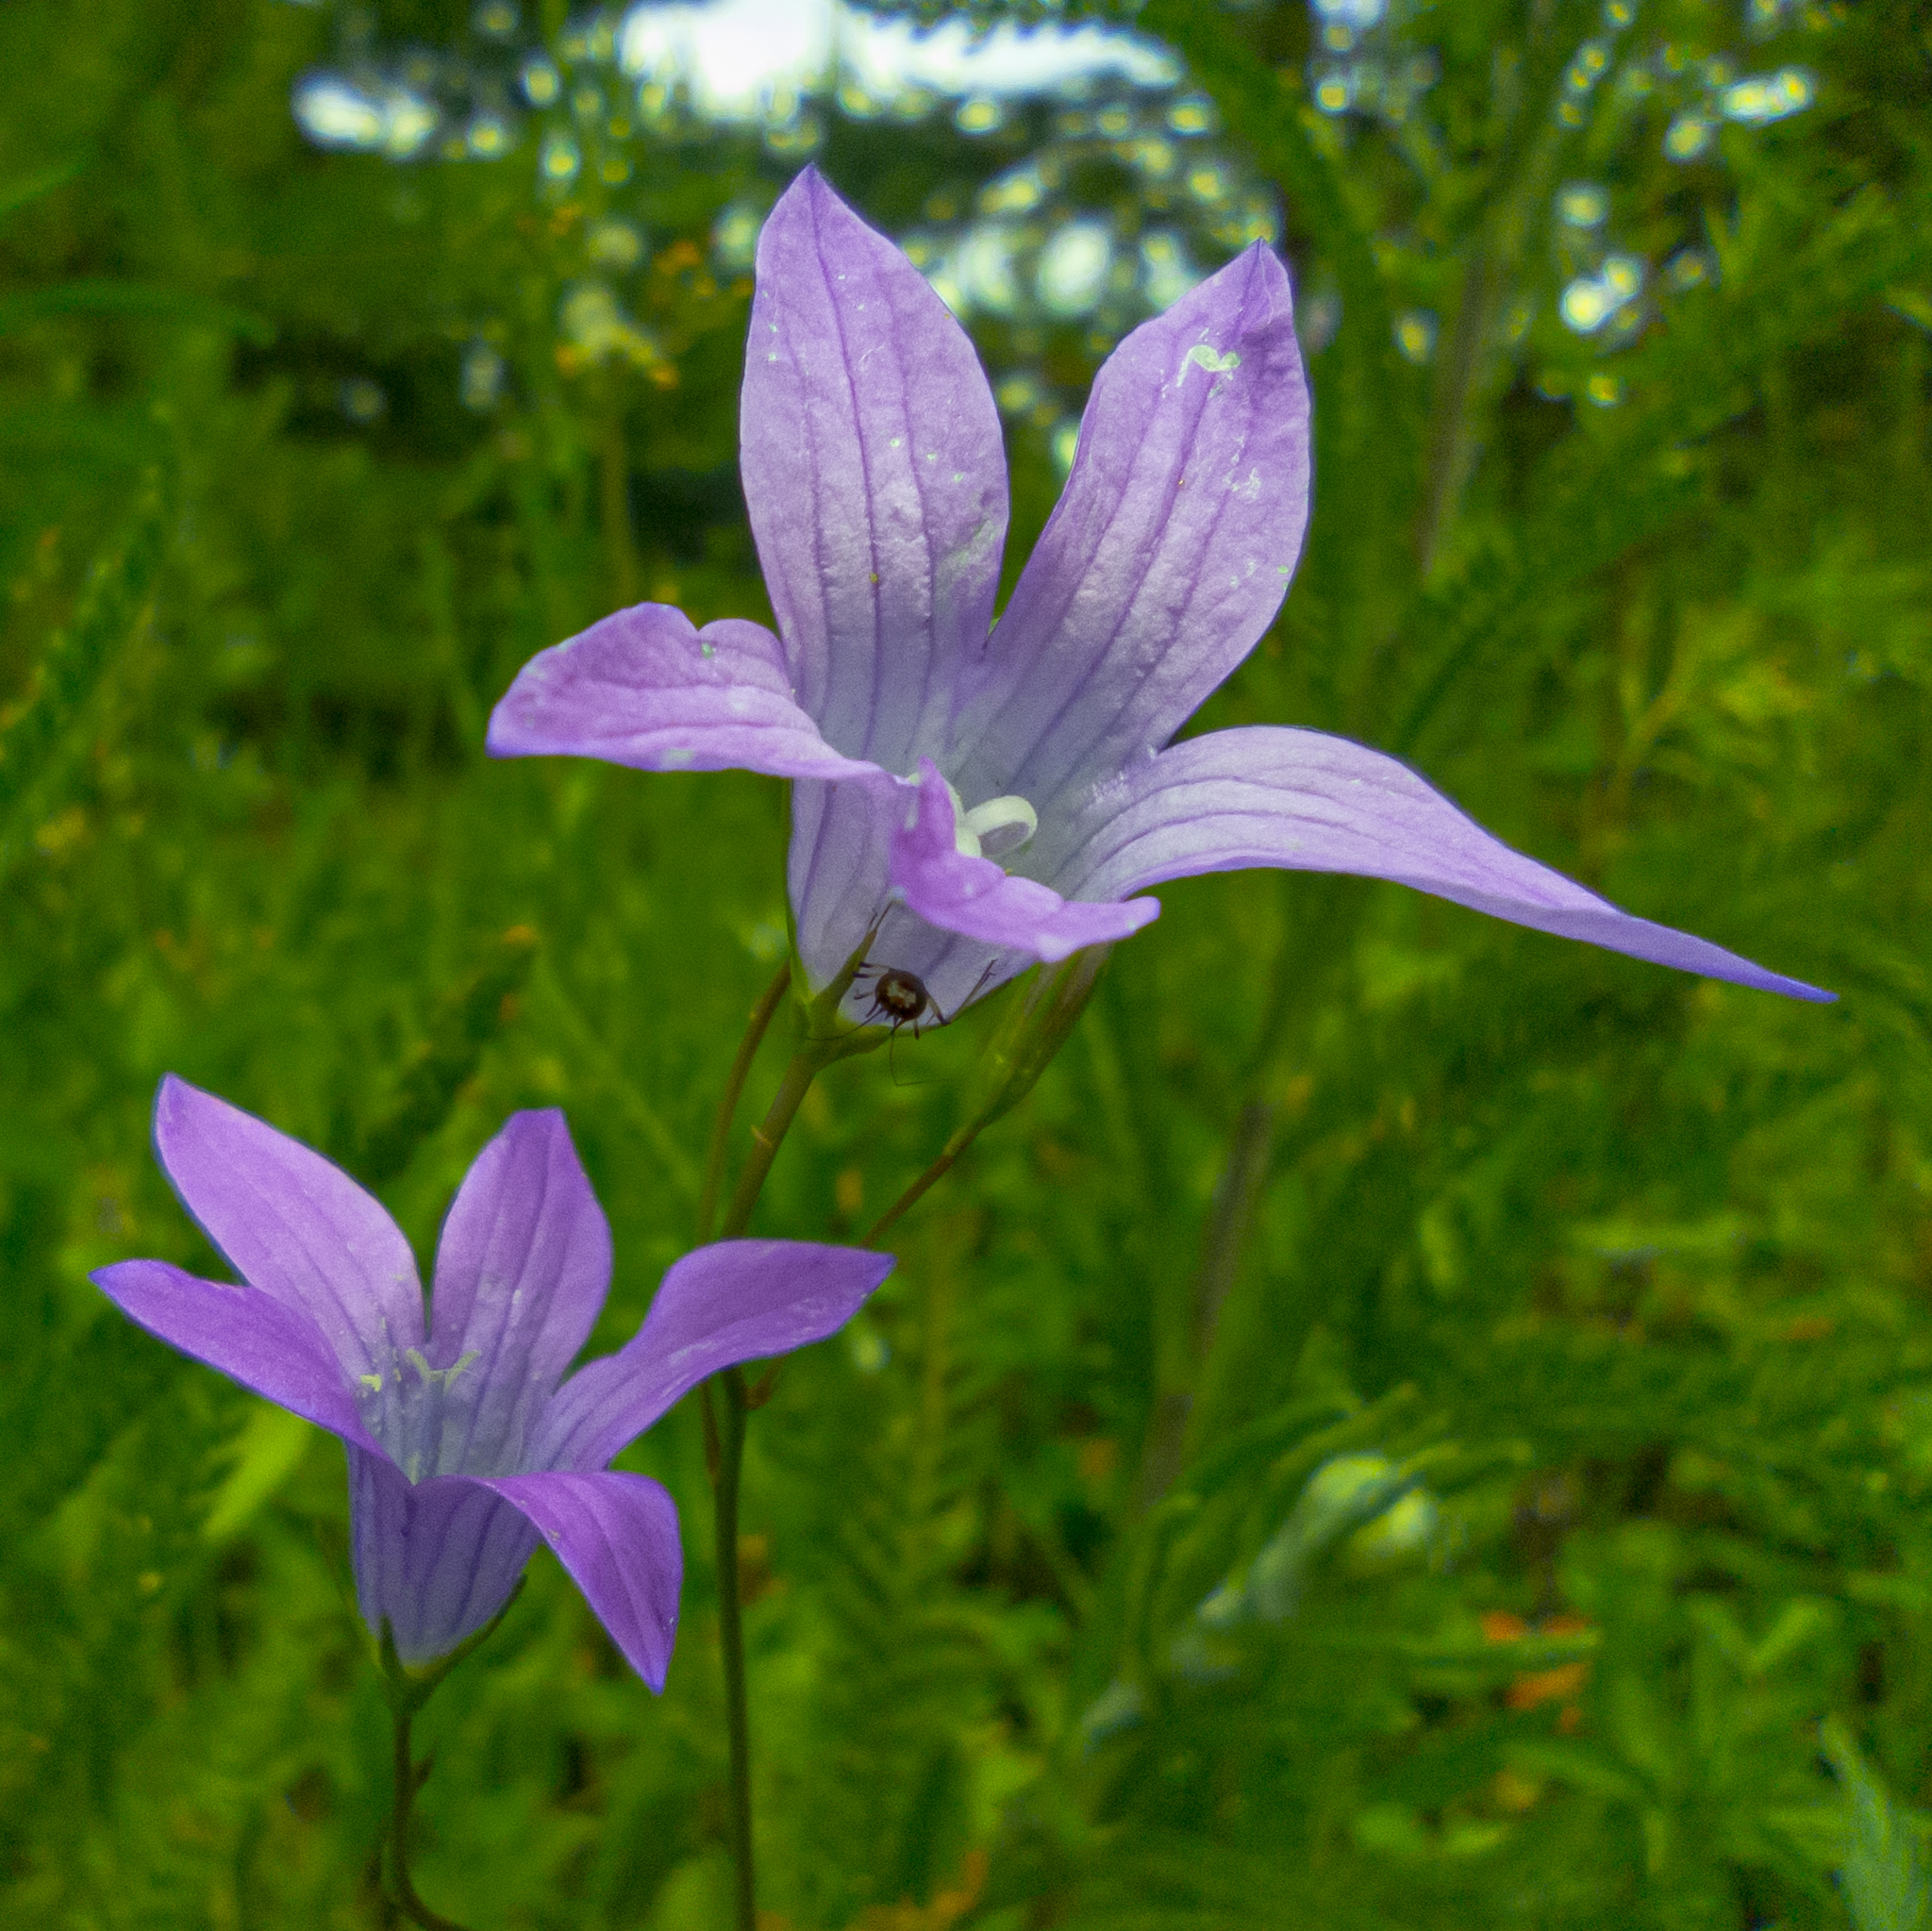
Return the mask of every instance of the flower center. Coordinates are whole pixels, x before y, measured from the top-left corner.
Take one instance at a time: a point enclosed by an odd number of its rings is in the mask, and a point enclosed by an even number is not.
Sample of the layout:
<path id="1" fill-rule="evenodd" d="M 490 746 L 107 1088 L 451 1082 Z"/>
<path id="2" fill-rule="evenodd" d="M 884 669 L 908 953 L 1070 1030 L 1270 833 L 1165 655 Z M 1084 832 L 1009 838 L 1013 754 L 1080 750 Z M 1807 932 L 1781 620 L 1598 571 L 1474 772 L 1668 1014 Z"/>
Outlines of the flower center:
<path id="1" fill-rule="evenodd" d="M 454 1395 L 453 1384 L 480 1357 L 475 1351 L 467 1352 L 448 1368 L 433 1369 L 421 1350 L 411 1347 L 402 1350 L 389 1377 L 376 1373 L 358 1377 L 367 1396 L 363 1409 L 373 1431 L 411 1483 L 452 1471 L 445 1463 L 444 1423 L 457 1419 L 466 1424 L 446 1445 L 453 1452 L 470 1432 L 468 1425 L 475 1398 L 472 1393 Z"/>

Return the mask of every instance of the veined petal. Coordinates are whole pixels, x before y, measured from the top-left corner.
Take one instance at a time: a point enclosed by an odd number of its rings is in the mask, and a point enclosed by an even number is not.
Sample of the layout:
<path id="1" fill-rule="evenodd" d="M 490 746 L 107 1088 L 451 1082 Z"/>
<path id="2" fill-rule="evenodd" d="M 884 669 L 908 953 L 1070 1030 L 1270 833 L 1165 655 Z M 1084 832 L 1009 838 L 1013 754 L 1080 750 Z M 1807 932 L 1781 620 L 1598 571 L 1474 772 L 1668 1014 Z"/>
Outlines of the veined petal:
<path id="1" fill-rule="evenodd" d="M 378 1202 L 332 1162 L 260 1120 L 170 1074 L 158 1090 L 153 1136 L 158 1159 L 184 1206 L 234 1269 L 252 1286 L 307 1319 L 323 1335 L 351 1378 L 389 1373 L 393 1352 L 423 1342 L 423 1299 L 413 1257 L 391 1217 Z"/>
<path id="2" fill-rule="evenodd" d="M 1174 746 L 1087 802 L 1076 846 L 1058 869 L 1057 878 L 1084 893 L 1116 897 L 1176 876 L 1258 866 L 1338 872 L 1394 880 L 1513 923 L 1674 967 L 1806 1000 L 1829 1000 L 1836 995 L 1770 971 L 1702 939 L 1629 914 L 1496 840 L 1400 761 L 1349 741 L 1307 730 L 1257 725 L 1213 733 Z"/>
<path id="3" fill-rule="evenodd" d="M 896 783 L 825 783 L 801 780 L 791 788 L 788 883 L 797 948 L 814 990 L 823 988 L 838 974 L 887 906 L 890 841 L 902 808 Z"/>
<path id="4" fill-rule="evenodd" d="M 782 1354 L 821 1339 L 841 1326 L 894 1267 L 893 1257 L 850 1248 L 778 1240 L 730 1240 L 707 1245 L 683 1257 L 668 1271 L 639 1333 L 619 1353 L 589 1363 L 562 1385 L 544 1417 L 531 1457 L 533 1466 L 549 1469 L 596 1470 L 669 1409 L 686 1391 L 711 1373 L 748 1359 Z"/>
<path id="5" fill-rule="evenodd" d="M 402 1661 L 417 1665 L 445 1655 L 485 1623 L 505 1605 L 539 1537 L 521 1509 L 470 1476 L 451 1475 L 411 1484 L 387 1457 L 351 1446 L 348 1452 L 352 1549 L 359 1609 L 373 1634 L 387 1618 Z"/>
<path id="6" fill-rule="evenodd" d="M 653 1690 L 661 1692 L 675 1640 L 682 1574 L 682 1557 L 675 1504 L 661 1484 L 641 1475 L 621 1472 L 585 1473 L 549 1472 L 487 1479 L 483 1484 L 512 1504 L 547 1541 L 628 1662 Z"/>
<path id="7" fill-rule="evenodd" d="M 427 1357 L 434 1369 L 454 1376 L 441 1429 L 438 1473 L 500 1473 L 517 1468 L 532 1423 L 591 1331 L 608 1291 L 612 1261 L 608 1224 L 580 1163 L 560 1110 L 517 1112 L 477 1156 L 455 1198 L 443 1226 L 438 1252 Z"/>
<path id="8" fill-rule="evenodd" d="M 833 751 L 797 700 L 777 638 L 750 620 L 724 619 L 698 631 L 680 609 L 647 602 L 615 613 L 526 663 L 491 716 L 487 748 L 496 757 L 567 754 L 656 771 L 741 768 L 787 777 L 868 776 L 873 769 Z"/>
<path id="9" fill-rule="evenodd" d="M 944 733 L 965 656 L 985 646 L 1007 524 L 1006 466 L 997 412 L 970 340 L 900 249 L 864 225 L 808 167 L 778 201 L 760 236 L 741 415 L 741 476 L 752 529 L 801 703 L 835 747 L 899 773 Z"/>
<path id="10" fill-rule="evenodd" d="M 1058 960 L 1085 946 L 1124 939 L 1158 915 L 1158 902 L 1142 898 L 1124 904 L 1069 899 L 1033 879 L 1008 874 L 997 862 L 958 850 L 955 808 L 946 783 L 930 759 L 924 759 L 910 811 L 893 835 L 891 857 L 891 882 L 903 892 L 907 906 L 927 924 L 988 945 L 1019 950 L 1044 960 Z"/>
<path id="11" fill-rule="evenodd" d="M 1066 488 L 985 650 L 977 689 L 958 729 L 948 774 L 965 795 L 1023 794 L 1046 821 L 1060 802 L 1158 748 L 1248 654 L 1278 608 L 1300 552 L 1308 499 L 1308 404 L 1285 269 L 1258 243 L 1124 340 L 1096 375 Z"/>
<path id="12" fill-rule="evenodd" d="M 129 1319 L 178 1350 L 216 1369 L 247 1389 L 366 1449 L 380 1452 L 360 1418 L 356 1391 L 332 1348 L 308 1317 L 254 1287 L 209 1282 L 159 1260 L 135 1259 L 97 1269 L 90 1277 Z"/>

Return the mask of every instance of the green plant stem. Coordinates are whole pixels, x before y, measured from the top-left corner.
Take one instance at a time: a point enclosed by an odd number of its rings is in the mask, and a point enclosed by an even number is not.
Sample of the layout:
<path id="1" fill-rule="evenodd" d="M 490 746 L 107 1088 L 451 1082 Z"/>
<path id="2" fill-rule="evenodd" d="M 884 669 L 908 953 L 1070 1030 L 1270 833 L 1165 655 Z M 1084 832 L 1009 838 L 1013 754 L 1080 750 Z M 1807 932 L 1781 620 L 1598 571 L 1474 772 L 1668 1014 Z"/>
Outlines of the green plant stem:
<path id="1" fill-rule="evenodd" d="M 808 1041 L 790 1060 L 763 1121 L 753 1130 L 751 1150 L 733 1191 L 721 1232 L 721 1239 L 741 1238 L 776 1154 L 814 1077 L 830 1061 Z"/>
<path id="2" fill-rule="evenodd" d="M 722 1416 L 707 1401 L 715 1437 L 714 1521 L 722 1664 L 724 1675 L 729 1766 L 729 1824 L 734 1868 L 735 1923 L 739 1931 L 756 1931 L 756 1893 L 748 1709 L 738 1554 L 740 1497 L 748 1400 L 742 1371 L 734 1366 L 713 1377 L 722 1390 Z M 724 1239 L 741 1237 L 778 1149 L 814 1077 L 829 1058 L 820 1042 L 808 1041 L 792 1056 L 763 1121 L 754 1129 L 752 1149 L 733 1192 L 721 1232 Z"/>
<path id="3" fill-rule="evenodd" d="M 599 497 L 612 593 L 619 607 L 627 607 L 637 600 L 638 559 L 633 538 L 629 496 L 629 470 L 624 421 L 622 386 L 614 373 L 607 370 L 602 401 L 606 419 L 599 449 Z"/>
<path id="4" fill-rule="evenodd" d="M 415 1762 L 411 1741 L 412 1718 L 449 1673 L 495 1632 L 523 1590 L 521 1577 L 497 1613 L 448 1655 L 422 1670 L 412 1671 L 400 1659 L 387 1618 L 381 1624 L 377 1657 L 393 1723 L 393 1784 L 389 1840 L 391 1901 L 409 1922 L 428 1931 L 463 1931 L 463 1927 L 431 1910 L 416 1893 L 408 1867 L 408 1841 L 414 1799 L 430 1771 L 430 1761 Z"/>
<path id="5" fill-rule="evenodd" d="M 741 1476 L 748 1411 L 744 1378 L 735 1366 L 716 1377 L 723 1386 L 723 1419 L 717 1429 L 717 1472 L 714 1483 L 714 1515 L 722 1665 L 724 1676 L 729 1762 L 729 1826 L 734 1870 L 734 1917 L 738 1931 L 756 1931 L 757 1919 L 747 1688 L 745 1675 L 738 1542 Z"/>
<path id="6" fill-rule="evenodd" d="M 1426 580 L 1434 569 L 1444 535 L 1457 511 L 1471 459 L 1471 418 L 1501 280 L 1480 238 L 1468 259 L 1447 348 L 1441 364 L 1429 435 L 1425 484 L 1415 536 L 1418 575 Z"/>
<path id="7" fill-rule="evenodd" d="M 1200 1377 L 1209 1360 L 1222 1310 L 1234 1282 L 1263 1191 L 1273 1149 L 1277 1108 L 1274 1103 L 1252 1098 L 1244 1104 L 1230 1141 L 1228 1157 L 1204 1232 L 1201 1258 L 1187 1310 L 1192 1325 L 1186 1357 L 1186 1377 L 1159 1391 L 1135 1487 L 1135 1514 L 1142 1514 L 1166 1493 L 1184 1466 Z"/>
<path id="8" fill-rule="evenodd" d="M 974 1122 L 955 1134 L 933 1162 L 905 1190 L 867 1233 L 861 1244 L 868 1248 L 877 1248 L 886 1235 L 924 1196 L 929 1190 L 947 1174 L 990 1122 L 982 1119 Z"/>
<path id="9" fill-rule="evenodd" d="M 876 1248 L 887 1233 L 946 1174 L 986 1128 L 1006 1115 L 1029 1093 L 1072 1030 L 1095 989 L 1111 946 L 1090 947 L 1041 970 L 1029 980 L 1017 1005 L 1011 1007 L 983 1057 L 979 1097 L 968 1121 L 954 1132 L 933 1162 L 903 1191 L 867 1234 L 863 1245 Z"/>
<path id="10" fill-rule="evenodd" d="M 712 1377 L 722 1390 L 722 1404 L 713 1404 L 708 1381 L 704 1390 L 708 1459 L 712 1469 L 721 1655 L 724 1678 L 729 1764 L 729 1826 L 734 1867 L 734 1921 L 737 1931 L 756 1931 L 757 1915 L 749 1729 L 738 1550 L 741 1486 L 749 1397 L 743 1373 L 734 1366 Z M 816 1075 L 834 1060 L 876 1047 L 887 1036 L 881 1028 L 837 1030 L 837 1011 L 874 936 L 871 932 L 829 987 L 806 1007 L 807 1032 L 788 1064 L 766 1114 L 752 1135 L 752 1147 L 725 1210 L 720 1239 L 742 1237 L 779 1147 Z M 722 1174 L 724 1138 L 756 1051 L 791 980 L 788 966 L 756 1007 L 722 1101 L 713 1147 L 716 1168 Z M 718 1186 L 708 1158 L 700 1225 L 708 1231 Z"/>
<path id="11" fill-rule="evenodd" d="M 430 1909 L 416 1893 L 408 1873 L 407 1847 L 413 1799 L 430 1767 L 427 1761 L 419 1766 L 414 1760 L 411 1744 L 412 1709 L 400 1705 L 393 1706 L 393 1792 L 391 1823 L 391 1875 L 396 1906 L 409 1922 L 429 1931 L 462 1931 L 462 1927 Z"/>
<path id="12" fill-rule="evenodd" d="M 783 964 L 754 1007 L 746 1030 L 741 1041 L 721 1099 L 704 1169 L 697 1219 L 697 1234 L 700 1244 L 709 1240 L 717 1208 L 731 1125 L 754 1060 L 771 1023 L 791 983 L 790 962 Z"/>

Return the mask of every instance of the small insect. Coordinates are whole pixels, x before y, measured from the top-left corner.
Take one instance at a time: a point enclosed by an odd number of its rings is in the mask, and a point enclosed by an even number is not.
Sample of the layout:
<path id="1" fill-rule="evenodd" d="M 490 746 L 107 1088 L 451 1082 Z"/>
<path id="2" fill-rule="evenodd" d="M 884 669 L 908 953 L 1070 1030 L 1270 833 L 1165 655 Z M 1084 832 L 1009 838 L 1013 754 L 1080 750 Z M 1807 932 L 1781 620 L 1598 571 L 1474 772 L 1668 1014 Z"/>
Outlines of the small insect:
<path id="1" fill-rule="evenodd" d="M 918 974 L 903 968 L 881 968 L 867 961 L 854 973 L 854 985 L 860 988 L 869 976 L 872 980 L 870 1004 L 862 1024 L 889 1023 L 893 1040 L 901 1028 L 909 1025 L 916 1040 L 924 1024 L 948 1025 L 954 1016 L 943 1011 Z M 969 1005 L 976 998 L 993 972 L 996 961 L 990 961 L 963 1003 Z"/>
<path id="2" fill-rule="evenodd" d="M 871 1002 L 864 1023 L 889 1023 L 893 1036 L 904 1026 L 910 1025 L 915 1039 L 930 1014 L 931 1023 L 941 1026 L 951 1023 L 918 975 L 905 969 L 877 967 L 868 964 L 861 965 L 854 975 L 855 985 L 872 974 Z"/>

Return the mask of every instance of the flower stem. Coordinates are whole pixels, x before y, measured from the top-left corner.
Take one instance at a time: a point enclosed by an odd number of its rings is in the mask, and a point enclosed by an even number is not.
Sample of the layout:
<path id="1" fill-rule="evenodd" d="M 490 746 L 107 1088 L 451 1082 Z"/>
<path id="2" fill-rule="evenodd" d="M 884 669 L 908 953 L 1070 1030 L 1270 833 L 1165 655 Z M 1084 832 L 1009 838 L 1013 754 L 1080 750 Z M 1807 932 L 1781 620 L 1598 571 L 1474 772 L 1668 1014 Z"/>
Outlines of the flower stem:
<path id="1" fill-rule="evenodd" d="M 713 1377 L 722 1393 L 722 1416 L 715 1413 L 707 1384 L 708 1447 L 714 1461 L 713 1499 L 721 1653 L 724 1679 L 729 1762 L 729 1825 L 734 1869 L 734 1922 L 738 1931 L 755 1931 L 757 1923 L 748 1709 L 739 1566 L 740 1491 L 749 1401 L 742 1371 L 733 1366 Z M 724 1219 L 723 1239 L 741 1237 L 776 1153 L 816 1074 L 837 1054 L 824 1051 L 824 1042 L 808 1040 L 792 1056 L 763 1121 L 753 1131 L 753 1146 Z"/>
<path id="2" fill-rule="evenodd" d="M 430 1909 L 416 1893 L 408 1870 L 408 1835 L 414 1796 L 429 1771 L 429 1760 L 418 1765 L 414 1760 L 410 1738 L 412 1711 L 400 1705 L 393 1706 L 393 1793 L 391 1823 L 391 1879 L 394 1893 L 393 1902 L 406 1919 L 427 1931 L 461 1931 L 461 1927 Z"/>
<path id="3" fill-rule="evenodd" d="M 462 1927 L 432 1911 L 416 1893 L 408 1868 L 408 1841 L 414 1799 L 429 1773 L 432 1760 L 415 1761 L 411 1742 L 412 1718 L 451 1671 L 491 1636 L 523 1590 L 521 1577 L 497 1613 L 449 1654 L 424 1669 L 412 1670 L 401 1661 L 386 1617 L 381 1625 L 377 1655 L 393 1725 L 393 1786 L 389 1841 L 391 1899 L 404 1917 L 425 1931 L 462 1931 Z"/>
<path id="4" fill-rule="evenodd" d="M 721 1097 L 704 1170 L 698 1212 L 697 1232 L 700 1244 L 708 1240 L 716 1213 L 731 1124 L 756 1055 L 791 982 L 790 962 L 783 964 L 754 1007 Z"/>
<path id="5" fill-rule="evenodd" d="M 1008 1113 L 1028 1094 L 1069 1035 L 1095 989 L 1111 946 L 1090 947 L 1032 975 L 983 1054 L 969 1117 L 951 1136 L 935 1160 L 903 1191 L 865 1237 L 864 1246 L 876 1248 L 890 1229 L 949 1172 L 984 1129 Z"/>
<path id="6" fill-rule="evenodd" d="M 718 1466 L 714 1488 L 714 1520 L 722 1660 L 724 1677 L 730 1779 L 728 1819 L 734 1869 L 734 1921 L 738 1931 L 757 1931 L 756 1889 L 751 1795 L 750 1745 L 739 1565 L 739 1500 L 747 1411 L 743 1375 L 736 1366 L 721 1373 L 724 1415 L 718 1432 Z"/>
<path id="7" fill-rule="evenodd" d="M 620 607 L 627 607 L 637 600 L 638 559 L 633 536 L 629 494 L 629 471 L 620 384 L 613 374 L 608 377 L 601 401 L 606 419 L 599 449 L 599 485 L 600 511 L 613 597 Z"/>
<path id="8" fill-rule="evenodd" d="M 948 1174 L 988 1122 L 980 1120 L 956 1133 L 933 1162 L 905 1190 L 868 1232 L 861 1243 L 866 1248 L 877 1248 L 887 1234 L 927 1191 Z"/>
<path id="9" fill-rule="evenodd" d="M 739 1562 L 740 1495 L 749 1399 L 744 1374 L 735 1365 L 711 1378 L 721 1390 L 722 1417 L 712 1402 L 710 1382 L 704 1387 L 708 1458 L 712 1468 L 721 1656 L 724 1678 L 729 1764 L 729 1828 L 734 1867 L 734 1923 L 737 1931 L 756 1931 L 757 1917 L 749 1728 Z M 838 1009 L 874 935 L 870 932 L 839 975 L 805 1007 L 806 1030 L 761 1123 L 753 1130 L 752 1147 L 724 1216 L 720 1239 L 742 1237 L 780 1145 L 816 1075 L 835 1060 L 874 1048 L 888 1037 L 883 1028 L 838 1028 Z M 725 1132 L 758 1043 L 791 980 L 788 966 L 759 1001 L 729 1077 L 708 1165 L 701 1212 L 701 1231 L 708 1236 L 722 1171 Z"/>
<path id="10" fill-rule="evenodd" d="M 753 1130 L 752 1148 L 734 1189 L 720 1234 L 724 1240 L 742 1237 L 774 1159 L 813 1079 L 829 1060 L 808 1041 L 792 1055 L 763 1121 Z"/>

